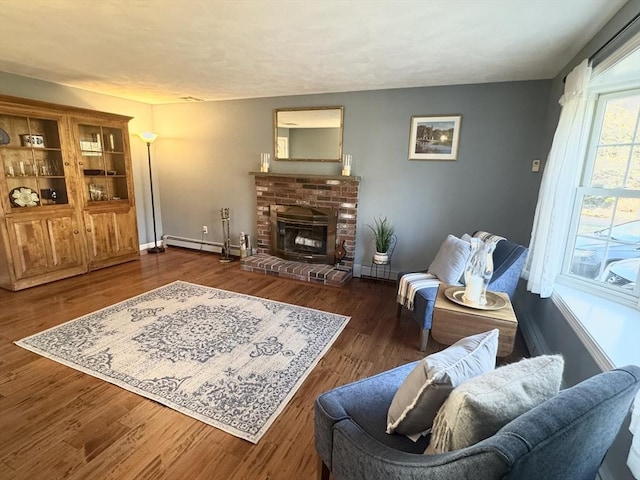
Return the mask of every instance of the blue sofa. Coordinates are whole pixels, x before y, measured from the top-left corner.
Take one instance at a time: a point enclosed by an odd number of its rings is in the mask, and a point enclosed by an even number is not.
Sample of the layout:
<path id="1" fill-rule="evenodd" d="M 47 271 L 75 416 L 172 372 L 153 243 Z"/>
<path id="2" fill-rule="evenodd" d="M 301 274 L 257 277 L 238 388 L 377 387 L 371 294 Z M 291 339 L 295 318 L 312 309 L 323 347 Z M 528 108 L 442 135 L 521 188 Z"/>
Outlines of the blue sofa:
<path id="1" fill-rule="evenodd" d="M 567 389 L 507 424 L 494 435 L 472 446 L 442 454 L 423 455 L 429 439 L 425 437 L 415 443 L 402 435 L 386 433 L 387 411 L 398 388 L 417 361 L 332 390 L 319 396 L 315 403 L 315 446 L 320 459 L 318 479 L 328 480 L 331 471 L 337 480 L 419 480 L 429 479 L 536 480 L 593 480 L 606 453 L 621 427 L 640 384 L 640 366 L 630 366 L 599 374 Z"/>

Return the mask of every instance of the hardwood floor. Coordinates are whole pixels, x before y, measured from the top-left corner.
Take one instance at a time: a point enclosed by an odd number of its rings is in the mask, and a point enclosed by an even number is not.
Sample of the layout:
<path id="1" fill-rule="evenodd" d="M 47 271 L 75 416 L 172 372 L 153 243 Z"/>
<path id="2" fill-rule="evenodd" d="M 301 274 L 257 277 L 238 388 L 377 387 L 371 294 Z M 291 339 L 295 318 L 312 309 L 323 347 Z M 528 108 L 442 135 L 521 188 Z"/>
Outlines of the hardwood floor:
<path id="1" fill-rule="evenodd" d="M 18 292 L 0 291 L 0 478 L 7 479 L 270 479 L 312 479 L 316 477 L 316 457 L 313 440 L 313 402 L 317 395 L 334 387 L 424 357 L 417 349 L 419 335 L 418 327 L 405 312 L 401 319 L 396 319 L 395 286 L 357 279 L 342 288 L 320 286 L 242 271 L 238 262 L 221 264 L 217 256 L 206 253 L 170 248 L 162 255 L 142 255 L 141 260 Z M 259 443 L 254 445 L 140 396 L 15 346 L 14 341 L 168 283 L 181 280 L 351 316 L 349 324 Z M 527 354 L 522 338 L 518 337 L 511 361 Z M 443 348 L 430 339 L 429 352 Z"/>

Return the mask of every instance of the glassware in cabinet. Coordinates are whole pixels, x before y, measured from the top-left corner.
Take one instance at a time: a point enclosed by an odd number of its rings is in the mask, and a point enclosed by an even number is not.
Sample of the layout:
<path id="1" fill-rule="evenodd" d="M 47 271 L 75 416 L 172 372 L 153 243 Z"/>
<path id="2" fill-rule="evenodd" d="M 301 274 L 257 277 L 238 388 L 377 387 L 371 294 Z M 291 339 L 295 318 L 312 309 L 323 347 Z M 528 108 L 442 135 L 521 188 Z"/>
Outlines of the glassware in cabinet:
<path id="1" fill-rule="evenodd" d="M 25 208 L 68 203 L 67 184 L 61 147 L 58 121 L 52 119 L 0 114 L 0 125 L 9 141 L 0 147 L 0 162 L 5 179 L 9 205 L 12 210 L 21 210 Z"/>

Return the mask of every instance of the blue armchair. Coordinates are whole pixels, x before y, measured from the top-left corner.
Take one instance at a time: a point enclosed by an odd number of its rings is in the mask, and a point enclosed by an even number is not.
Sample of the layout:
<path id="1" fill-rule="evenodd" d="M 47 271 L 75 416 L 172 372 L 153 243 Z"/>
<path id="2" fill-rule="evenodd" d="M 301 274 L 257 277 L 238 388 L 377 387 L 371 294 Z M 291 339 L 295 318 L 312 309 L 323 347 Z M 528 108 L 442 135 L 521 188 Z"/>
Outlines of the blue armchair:
<path id="1" fill-rule="evenodd" d="M 525 262 L 527 249 L 523 246 L 505 239 L 498 242 L 493 254 L 494 272 L 488 288 L 492 291 L 503 292 L 508 294 L 512 298 Z M 429 334 L 431 328 L 434 305 L 438 290 L 437 286 L 420 289 L 416 292 L 414 300 L 414 309 L 410 313 L 421 328 L 420 351 L 426 351 Z M 398 302 L 397 317 L 400 318 L 404 306 Z M 413 272 L 398 272 L 398 282 L 404 274 Z"/>
<path id="2" fill-rule="evenodd" d="M 385 433 L 388 408 L 399 386 L 417 362 L 416 362 L 337 388 L 319 396 L 315 403 L 315 445 L 320 458 L 318 479 L 328 480 L 331 471 L 337 480 L 401 480 L 436 479 L 568 480 L 593 480 L 628 411 L 640 384 L 640 366 L 629 366 L 594 376 L 571 388 L 567 389 L 507 424 L 494 435 L 470 447 L 438 455 L 423 455 L 429 439 L 424 437 L 415 443 L 402 435 Z"/>

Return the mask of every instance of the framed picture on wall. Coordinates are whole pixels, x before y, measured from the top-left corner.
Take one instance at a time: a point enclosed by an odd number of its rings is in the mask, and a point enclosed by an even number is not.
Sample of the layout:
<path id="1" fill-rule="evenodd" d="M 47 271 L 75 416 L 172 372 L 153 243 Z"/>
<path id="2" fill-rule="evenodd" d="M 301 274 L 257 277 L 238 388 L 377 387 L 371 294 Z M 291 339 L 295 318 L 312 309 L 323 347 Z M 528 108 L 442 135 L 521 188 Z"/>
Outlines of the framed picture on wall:
<path id="1" fill-rule="evenodd" d="M 451 115 L 447 116 L 411 116 L 409 152 L 409 160 L 456 160 L 457 158 L 461 119 L 461 115 Z"/>

